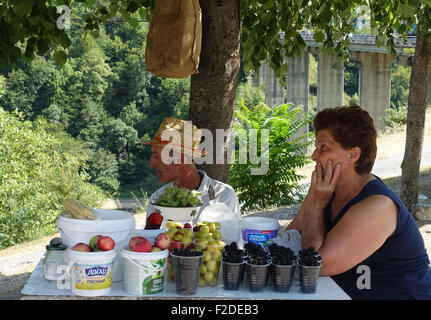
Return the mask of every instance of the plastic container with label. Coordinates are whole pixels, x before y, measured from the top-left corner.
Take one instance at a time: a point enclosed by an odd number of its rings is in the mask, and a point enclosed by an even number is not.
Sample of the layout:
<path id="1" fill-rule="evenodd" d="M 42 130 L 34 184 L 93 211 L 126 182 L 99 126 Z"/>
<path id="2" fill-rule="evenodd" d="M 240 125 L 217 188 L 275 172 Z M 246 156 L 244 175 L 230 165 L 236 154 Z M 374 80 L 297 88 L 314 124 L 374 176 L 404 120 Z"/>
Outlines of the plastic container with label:
<path id="1" fill-rule="evenodd" d="M 156 294 L 162 292 L 164 287 L 164 273 L 167 263 L 167 259 L 169 252 L 167 249 L 159 252 L 133 252 L 127 249 L 129 247 L 124 247 L 121 252 L 123 259 L 124 281 L 124 288 L 128 293 L 136 295 L 147 295 Z"/>
<path id="2" fill-rule="evenodd" d="M 99 252 L 81 252 L 68 249 L 69 263 L 66 269 L 66 273 L 70 277 L 71 283 L 71 288 L 72 292 L 80 296 L 101 296 L 107 294 L 111 291 L 112 277 L 112 269 L 114 260 L 116 256 L 116 251 L 114 250 Z"/>
<path id="3" fill-rule="evenodd" d="M 241 219 L 241 228 L 242 240 L 245 242 L 251 242 L 262 245 L 264 248 L 272 244 L 272 239 L 276 238 L 279 225 L 278 220 L 270 218 L 262 217 L 246 217 Z"/>

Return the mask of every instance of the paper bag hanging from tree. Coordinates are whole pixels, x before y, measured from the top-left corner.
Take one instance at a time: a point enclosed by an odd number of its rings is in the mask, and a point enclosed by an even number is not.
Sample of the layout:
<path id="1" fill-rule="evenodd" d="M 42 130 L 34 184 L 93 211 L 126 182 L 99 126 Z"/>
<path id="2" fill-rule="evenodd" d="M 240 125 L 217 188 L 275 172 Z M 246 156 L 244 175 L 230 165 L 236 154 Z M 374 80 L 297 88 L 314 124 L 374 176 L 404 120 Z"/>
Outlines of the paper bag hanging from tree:
<path id="1" fill-rule="evenodd" d="M 157 0 L 154 12 L 151 18 L 147 38 L 145 55 L 147 72 L 148 71 L 162 78 L 184 78 L 189 76 L 198 72 L 199 61 L 200 57 L 202 28 L 201 22 L 202 16 L 199 0 Z"/>

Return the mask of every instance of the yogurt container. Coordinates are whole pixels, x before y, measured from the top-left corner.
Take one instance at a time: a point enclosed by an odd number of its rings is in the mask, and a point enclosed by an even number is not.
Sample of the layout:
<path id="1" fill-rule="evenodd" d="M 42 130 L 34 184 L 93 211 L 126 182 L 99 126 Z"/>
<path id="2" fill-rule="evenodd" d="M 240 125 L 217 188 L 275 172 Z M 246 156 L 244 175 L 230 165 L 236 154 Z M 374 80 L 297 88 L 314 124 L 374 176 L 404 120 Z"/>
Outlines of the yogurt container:
<path id="1" fill-rule="evenodd" d="M 272 239 L 276 238 L 279 225 L 278 220 L 270 218 L 262 217 L 246 217 L 241 219 L 241 228 L 242 240 L 245 242 L 252 242 L 266 247 L 272 244 Z"/>
<path id="2" fill-rule="evenodd" d="M 107 294 L 111 291 L 112 277 L 112 269 L 114 260 L 116 256 L 116 251 L 114 250 L 99 252 L 80 252 L 69 249 L 68 253 L 69 257 L 69 263 L 66 269 L 66 272 L 70 278 L 72 292 L 81 296 L 101 296 Z"/>

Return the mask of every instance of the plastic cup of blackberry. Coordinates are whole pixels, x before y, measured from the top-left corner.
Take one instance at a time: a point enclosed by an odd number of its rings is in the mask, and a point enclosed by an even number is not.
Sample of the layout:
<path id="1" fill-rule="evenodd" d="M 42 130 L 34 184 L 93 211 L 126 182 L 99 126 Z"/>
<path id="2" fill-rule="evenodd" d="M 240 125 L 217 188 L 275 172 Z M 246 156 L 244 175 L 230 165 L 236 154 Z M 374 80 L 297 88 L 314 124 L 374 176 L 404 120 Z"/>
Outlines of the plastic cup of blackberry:
<path id="1" fill-rule="evenodd" d="M 172 253 L 172 262 L 174 267 L 175 275 L 176 292 L 180 295 L 185 296 L 192 295 L 196 295 L 199 281 L 199 270 L 202 263 L 202 259 L 203 255 L 202 252 L 198 251 L 191 250 L 190 248 L 187 248 L 183 250 L 174 249 Z"/>
<path id="2" fill-rule="evenodd" d="M 301 286 L 301 291 L 304 293 L 315 293 L 317 289 L 320 271 L 322 265 L 321 262 L 322 260 L 319 254 L 315 251 L 313 247 L 303 250 L 299 251 L 299 259 L 298 263 L 299 273 L 299 278 Z"/>
<path id="3" fill-rule="evenodd" d="M 271 278 L 273 283 L 274 289 L 277 292 L 288 292 L 292 283 L 293 273 L 294 275 L 296 257 L 294 252 L 289 248 L 273 244 L 269 247 L 269 251 L 272 258 L 272 261 L 270 269 Z"/>
<path id="4" fill-rule="evenodd" d="M 244 255 L 244 251 L 241 249 L 239 249 L 236 242 L 232 242 L 230 245 L 226 245 L 223 251 L 222 259 L 223 287 L 226 290 L 238 290 L 241 283 L 243 282 L 245 265 Z"/>
<path id="5" fill-rule="evenodd" d="M 262 291 L 267 284 L 269 276 L 269 269 L 272 259 L 270 255 L 262 246 L 255 244 L 251 242 L 247 242 L 244 246 L 245 251 L 247 252 L 248 258 L 246 262 L 246 268 L 247 280 L 249 288 L 251 292 L 258 292 Z"/>

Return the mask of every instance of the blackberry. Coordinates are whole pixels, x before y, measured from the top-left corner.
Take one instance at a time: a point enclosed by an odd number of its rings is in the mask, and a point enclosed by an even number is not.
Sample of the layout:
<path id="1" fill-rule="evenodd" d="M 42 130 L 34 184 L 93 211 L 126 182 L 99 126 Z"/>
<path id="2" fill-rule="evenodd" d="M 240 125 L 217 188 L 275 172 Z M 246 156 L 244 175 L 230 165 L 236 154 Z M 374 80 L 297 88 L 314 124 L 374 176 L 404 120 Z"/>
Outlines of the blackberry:
<path id="1" fill-rule="evenodd" d="M 233 263 L 238 263 L 243 261 L 243 250 L 239 249 L 236 242 L 233 242 L 229 245 L 225 245 L 223 252 L 223 261 Z"/>
<path id="2" fill-rule="evenodd" d="M 299 264 L 307 266 L 316 266 L 320 265 L 321 258 L 318 252 L 315 251 L 314 247 L 310 246 L 309 248 L 299 251 Z"/>
<path id="3" fill-rule="evenodd" d="M 273 243 L 268 247 L 272 261 L 273 264 L 284 265 L 289 265 L 293 264 L 296 260 L 296 257 L 294 252 L 289 248 L 282 246 L 276 245 L 278 244 Z"/>
<path id="4" fill-rule="evenodd" d="M 271 258 L 269 254 L 265 251 L 263 247 L 254 243 L 250 242 L 249 242 L 244 245 L 244 249 L 245 249 L 248 256 L 248 263 L 253 264 L 263 265 L 268 264 L 271 260 Z"/>
<path id="5" fill-rule="evenodd" d="M 195 256 L 199 256 L 203 255 L 203 253 L 199 251 L 196 251 L 189 248 L 191 247 L 184 248 L 186 249 L 181 250 L 177 248 L 172 251 L 173 256 L 174 255 L 181 256 L 190 256 L 188 257 Z"/>

